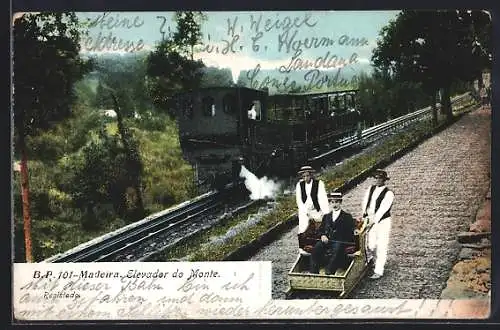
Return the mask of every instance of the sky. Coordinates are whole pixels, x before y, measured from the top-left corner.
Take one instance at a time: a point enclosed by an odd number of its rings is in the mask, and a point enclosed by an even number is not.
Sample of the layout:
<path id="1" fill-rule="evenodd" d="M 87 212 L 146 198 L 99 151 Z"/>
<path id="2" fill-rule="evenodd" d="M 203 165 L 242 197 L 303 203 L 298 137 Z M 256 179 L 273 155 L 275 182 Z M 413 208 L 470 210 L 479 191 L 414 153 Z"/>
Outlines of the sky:
<path id="1" fill-rule="evenodd" d="M 197 47 L 195 58 L 200 59 L 208 66 L 223 68 L 231 68 L 234 80 L 241 70 L 251 70 L 260 65 L 261 70 L 274 70 L 279 73 L 316 69 L 321 70 L 343 68 L 362 64 L 368 65 L 381 28 L 397 15 L 398 11 L 267 11 L 263 12 L 205 12 L 207 19 L 202 26 L 204 45 Z M 88 35 L 82 39 L 82 52 L 94 54 L 109 53 L 121 53 L 152 50 L 162 37 L 162 31 L 167 35 L 169 30 L 176 30 L 172 12 L 88 12 L 77 14 L 83 20 L 90 19 L 91 25 L 88 29 Z M 107 37 L 115 37 L 117 42 L 114 47 L 106 43 Z"/>

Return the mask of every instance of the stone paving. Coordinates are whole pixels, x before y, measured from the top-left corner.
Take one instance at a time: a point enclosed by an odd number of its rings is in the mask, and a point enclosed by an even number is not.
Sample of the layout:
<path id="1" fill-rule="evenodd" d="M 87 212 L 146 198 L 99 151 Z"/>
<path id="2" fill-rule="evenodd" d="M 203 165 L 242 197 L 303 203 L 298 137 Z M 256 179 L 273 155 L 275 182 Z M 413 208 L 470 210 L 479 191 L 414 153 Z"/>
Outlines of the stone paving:
<path id="1" fill-rule="evenodd" d="M 451 126 L 433 137 L 425 141 L 411 152 L 386 167 L 390 179 L 386 184 L 395 192 L 395 201 L 391 212 L 393 220 L 388 258 L 384 277 L 377 280 L 364 279 L 352 293 L 350 298 L 416 299 L 421 298 L 438 299 L 446 283 L 450 272 L 460 253 L 460 245 L 457 240 L 457 234 L 468 230 L 490 186 L 491 144 L 491 111 L 487 109 L 479 109 L 467 114 Z M 251 260 L 271 260 L 273 264 L 273 299 L 285 299 L 285 291 L 287 284 L 287 274 L 297 255 L 297 228 L 293 228 L 278 240 L 260 250 Z M 360 206 L 365 190 L 373 183 L 373 179 L 367 179 L 345 194 L 343 208 L 357 218 L 361 213 Z"/>

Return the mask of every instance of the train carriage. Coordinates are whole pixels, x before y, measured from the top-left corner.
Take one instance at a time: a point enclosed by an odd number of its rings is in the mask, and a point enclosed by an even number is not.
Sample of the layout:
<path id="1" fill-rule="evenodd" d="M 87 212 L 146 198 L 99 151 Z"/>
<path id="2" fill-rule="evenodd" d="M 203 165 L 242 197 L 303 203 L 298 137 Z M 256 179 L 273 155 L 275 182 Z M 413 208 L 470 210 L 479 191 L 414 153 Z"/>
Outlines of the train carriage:
<path id="1" fill-rule="evenodd" d="M 242 87 L 212 87 L 181 93 L 174 97 L 174 109 L 178 122 L 180 143 L 185 157 L 195 169 L 198 184 L 207 183 L 213 186 L 214 182 L 230 181 L 234 173 L 235 160 L 242 155 L 245 160 L 245 166 L 259 177 L 263 175 L 281 177 L 293 175 L 299 165 L 311 158 L 336 147 L 341 139 L 349 135 L 354 135 L 359 121 L 359 113 L 356 109 L 356 90 L 326 93 L 284 94 L 269 95 L 267 90 L 258 90 Z"/>

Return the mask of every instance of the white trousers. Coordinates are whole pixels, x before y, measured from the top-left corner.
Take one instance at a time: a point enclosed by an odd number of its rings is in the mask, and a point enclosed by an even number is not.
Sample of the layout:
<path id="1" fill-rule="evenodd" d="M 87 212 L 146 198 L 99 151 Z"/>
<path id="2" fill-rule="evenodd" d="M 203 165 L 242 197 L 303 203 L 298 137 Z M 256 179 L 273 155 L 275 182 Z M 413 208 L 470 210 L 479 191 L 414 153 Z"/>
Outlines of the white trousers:
<path id="1" fill-rule="evenodd" d="M 374 224 L 368 234 L 368 249 L 373 253 L 375 258 L 374 269 L 374 273 L 378 274 L 383 275 L 385 266 L 387 259 L 388 250 L 391 227 L 391 218 L 384 218 L 380 223 Z"/>
<path id="2" fill-rule="evenodd" d="M 298 230 L 298 234 L 305 232 L 307 230 L 309 223 L 309 219 L 313 219 L 318 222 L 322 222 L 322 214 L 315 209 L 308 209 L 310 210 L 303 211 L 299 211 L 298 213 L 299 225 Z"/>

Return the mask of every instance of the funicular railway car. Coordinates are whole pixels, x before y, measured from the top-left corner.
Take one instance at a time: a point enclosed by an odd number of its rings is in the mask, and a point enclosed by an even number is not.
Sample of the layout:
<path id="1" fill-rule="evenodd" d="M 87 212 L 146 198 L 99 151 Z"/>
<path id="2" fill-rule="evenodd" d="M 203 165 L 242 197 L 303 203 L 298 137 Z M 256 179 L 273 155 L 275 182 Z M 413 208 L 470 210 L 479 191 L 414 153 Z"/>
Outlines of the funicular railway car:
<path id="1" fill-rule="evenodd" d="M 354 134 L 359 120 L 355 99 L 356 90 L 313 94 L 287 94 L 269 95 L 267 90 L 258 90 L 242 87 L 215 87 L 201 89 L 179 94 L 174 99 L 174 108 L 178 120 L 180 144 L 185 157 L 195 169 L 197 183 L 220 186 L 234 178 L 239 157 L 243 157 L 245 166 L 258 176 L 286 177 L 295 173 L 297 167 L 308 159 L 335 147 L 339 139 Z"/>
<path id="2" fill-rule="evenodd" d="M 214 87 L 212 88 L 205 88 L 179 94 L 174 97 L 174 109 L 178 123 L 180 144 L 184 156 L 193 167 L 195 171 L 196 180 L 202 188 L 212 188 L 223 184 L 230 180 L 233 175 L 232 171 L 238 157 L 242 155 L 242 146 L 248 143 L 248 110 L 255 105 L 257 115 L 256 120 L 265 120 L 265 108 L 267 92 L 241 87 Z"/>
<path id="3" fill-rule="evenodd" d="M 285 176 L 293 175 L 299 166 L 311 158 L 317 156 L 338 146 L 340 140 L 348 136 L 355 135 L 358 128 L 359 116 L 356 105 L 356 89 L 347 91 L 310 94 L 283 94 L 271 95 L 267 96 L 266 121 L 255 121 L 249 123 L 249 129 L 248 144 L 244 146 L 244 156 L 253 158 L 256 171 L 262 166 L 271 175 L 280 173 Z"/>

